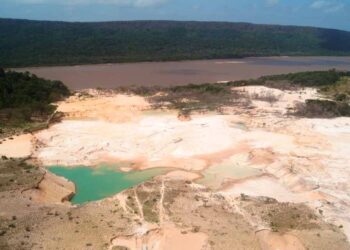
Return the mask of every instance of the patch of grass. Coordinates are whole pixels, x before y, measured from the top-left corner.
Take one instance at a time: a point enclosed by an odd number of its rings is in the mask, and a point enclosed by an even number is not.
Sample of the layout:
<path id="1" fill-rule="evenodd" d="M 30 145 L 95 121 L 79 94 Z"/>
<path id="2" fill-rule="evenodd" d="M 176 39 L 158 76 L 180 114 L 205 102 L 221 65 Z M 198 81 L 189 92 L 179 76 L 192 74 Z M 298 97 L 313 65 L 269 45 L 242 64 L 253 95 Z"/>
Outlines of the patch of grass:
<path id="1" fill-rule="evenodd" d="M 246 204 L 243 204 L 244 208 L 250 213 L 254 212 L 254 214 L 258 216 L 268 225 L 269 225 L 274 232 L 287 232 L 291 230 L 308 230 L 322 227 L 320 225 L 321 221 L 317 215 L 309 208 L 305 205 L 301 204 L 285 203 L 281 203 L 273 199 L 266 200 L 265 198 L 258 197 L 260 198 L 248 198 L 245 200 L 241 200 Z"/>
<path id="2" fill-rule="evenodd" d="M 158 223 L 159 221 L 158 211 L 157 204 L 158 206 L 158 202 L 155 201 L 157 200 L 149 199 L 143 203 L 143 212 L 145 220 L 149 222 Z"/>
<path id="3" fill-rule="evenodd" d="M 295 115 L 300 116 L 311 118 L 331 118 L 343 116 L 348 117 L 350 116 L 350 105 L 346 103 L 328 100 L 310 99 L 309 99 L 304 103 L 297 104 L 294 113 Z"/>
<path id="4" fill-rule="evenodd" d="M 166 107 L 166 108 L 179 110 L 181 114 L 187 115 L 194 111 L 220 111 L 221 107 L 229 106 L 246 104 L 246 96 L 244 96 L 238 91 L 231 90 L 231 87 L 221 84 L 202 84 L 198 85 L 192 84 L 180 86 L 165 89 L 158 95 L 151 96 L 149 100 L 155 108 Z"/>
<path id="5" fill-rule="evenodd" d="M 271 91 L 264 91 L 266 92 L 256 93 L 255 93 L 251 95 L 252 99 L 267 102 L 271 105 L 272 105 L 278 101 L 281 97 L 280 95 L 276 95 Z"/>
<path id="6" fill-rule="evenodd" d="M 129 248 L 122 246 L 113 246 L 112 250 L 129 250 Z"/>
<path id="7" fill-rule="evenodd" d="M 37 186 L 38 182 L 40 181 L 44 174 L 39 168 L 33 166 L 26 163 L 22 160 L 18 159 L 14 160 L 8 159 L 9 160 L 2 159 L 0 162 L 0 191 L 8 191 L 13 190 L 33 188 Z"/>
<path id="8" fill-rule="evenodd" d="M 181 92 L 194 91 L 198 93 L 207 93 L 216 94 L 223 93 L 228 91 L 226 87 L 221 84 L 214 84 L 206 83 L 204 84 L 190 84 L 182 86 L 177 86 L 170 88 L 170 91 L 173 92 Z"/>
<path id="9" fill-rule="evenodd" d="M 336 84 L 323 87 L 319 90 L 320 93 L 334 100 L 342 102 L 350 102 L 350 77 L 342 77 Z"/>
<path id="10" fill-rule="evenodd" d="M 160 193 L 158 189 L 154 190 L 155 189 L 149 189 L 143 185 L 139 185 L 136 190 L 138 198 L 142 206 L 144 218 L 146 221 L 154 223 L 158 223 L 159 222 L 159 218 L 158 213 L 159 213 L 158 206 L 160 198 Z"/>
<path id="11" fill-rule="evenodd" d="M 139 214 L 139 210 L 137 206 L 136 200 L 134 195 L 133 190 L 129 189 L 131 190 L 127 190 L 126 193 L 127 197 L 126 201 L 126 205 L 130 208 L 131 208 L 133 213 L 135 214 Z"/>
<path id="12" fill-rule="evenodd" d="M 164 88 L 157 86 L 120 86 L 122 87 L 115 88 L 114 91 L 118 93 L 129 94 L 137 95 L 142 96 L 148 97 L 149 96 L 155 95 L 156 93 L 164 90 Z"/>

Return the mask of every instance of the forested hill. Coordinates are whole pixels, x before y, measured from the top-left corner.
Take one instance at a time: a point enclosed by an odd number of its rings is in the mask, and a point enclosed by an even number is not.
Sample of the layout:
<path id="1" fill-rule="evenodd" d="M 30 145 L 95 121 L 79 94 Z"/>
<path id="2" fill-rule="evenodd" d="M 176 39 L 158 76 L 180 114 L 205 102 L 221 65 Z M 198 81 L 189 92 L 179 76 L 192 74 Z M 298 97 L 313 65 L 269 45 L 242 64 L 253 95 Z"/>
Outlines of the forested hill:
<path id="1" fill-rule="evenodd" d="M 151 61 L 220 58 L 227 58 L 251 56 L 306 55 L 350 55 L 350 32 L 328 29 L 305 27 L 268 25 L 257 25 L 245 23 L 205 22 L 148 21 L 81 23 L 35 21 L 8 19 L 0 19 L 0 66 L 10 67 L 47 65 L 93 64 L 97 63 Z"/>
<path id="2" fill-rule="evenodd" d="M 52 81 L 43 79 L 28 73 L 19 73 L 10 71 L 6 72 L 0 67 L 0 139 L 3 135 L 3 129 L 7 127 L 22 127 L 34 122 L 45 122 L 53 113 L 57 108 L 50 103 L 59 101 L 70 95 L 68 88 L 61 82 L 57 81 Z"/>

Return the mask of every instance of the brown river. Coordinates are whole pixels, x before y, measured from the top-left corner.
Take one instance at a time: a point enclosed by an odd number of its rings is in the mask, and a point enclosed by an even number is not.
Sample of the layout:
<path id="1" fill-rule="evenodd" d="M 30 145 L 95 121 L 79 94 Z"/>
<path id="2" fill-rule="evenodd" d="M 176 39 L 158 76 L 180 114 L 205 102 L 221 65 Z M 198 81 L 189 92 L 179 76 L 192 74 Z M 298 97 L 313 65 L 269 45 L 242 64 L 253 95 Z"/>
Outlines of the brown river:
<path id="1" fill-rule="evenodd" d="M 191 83 L 212 83 L 224 81 L 239 80 L 255 78 L 265 75 L 288 73 L 301 71 L 320 70 L 326 70 L 334 68 L 341 70 L 350 70 L 350 57 L 264 57 L 260 58 L 227 59 L 167 62 L 150 62 L 134 63 L 112 64 L 88 65 L 44 67 L 15 69 L 18 71 L 28 71 L 44 78 L 55 80 L 60 80 L 74 90 L 99 87 L 104 88 L 112 88 L 131 85 L 140 86 L 163 85 L 163 86 L 180 85 Z"/>

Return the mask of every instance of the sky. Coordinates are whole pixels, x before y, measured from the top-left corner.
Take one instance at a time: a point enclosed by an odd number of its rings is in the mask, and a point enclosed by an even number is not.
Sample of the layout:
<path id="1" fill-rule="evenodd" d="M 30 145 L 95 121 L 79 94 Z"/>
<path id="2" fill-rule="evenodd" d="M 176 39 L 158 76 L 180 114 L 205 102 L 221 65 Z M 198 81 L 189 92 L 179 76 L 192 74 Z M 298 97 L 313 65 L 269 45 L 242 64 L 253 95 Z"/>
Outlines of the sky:
<path id="1" fill-rule="evenodd" d="M 129 20 L 181 20 L 214 21 L 247 22 L 254 23 L 311 26 L 341 29 L 350 31 L 350 0 L 0 0 L 0 17 L 5 18 L 15 18 L 39 20 L 82 21 L 106 21 Z"/>

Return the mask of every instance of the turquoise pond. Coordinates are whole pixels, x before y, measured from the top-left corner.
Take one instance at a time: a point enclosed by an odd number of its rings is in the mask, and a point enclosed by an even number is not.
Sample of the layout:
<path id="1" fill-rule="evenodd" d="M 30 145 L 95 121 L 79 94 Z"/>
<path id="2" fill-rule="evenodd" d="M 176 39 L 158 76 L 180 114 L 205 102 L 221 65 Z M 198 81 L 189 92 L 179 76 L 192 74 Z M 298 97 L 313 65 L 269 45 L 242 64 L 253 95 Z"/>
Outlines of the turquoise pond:
<path id="1" fill-rule="evenodd" d="M 113 195 L 150 179 L 158 175 L 160 175 L 168 171 L 166 168 L 161 168 L 139 171 L 123 172 L 118 170 L 118 167 L 108 166 L 91 167 L 81 166 L 74 167 L 54 166 L 48 167 L 49 171 L 59 176 L 62 176 L 76 184 L 76 193 L 71 202 L 74 204 L 82 204 L 91 201 L 101 200 L 102 199 Z"/>

